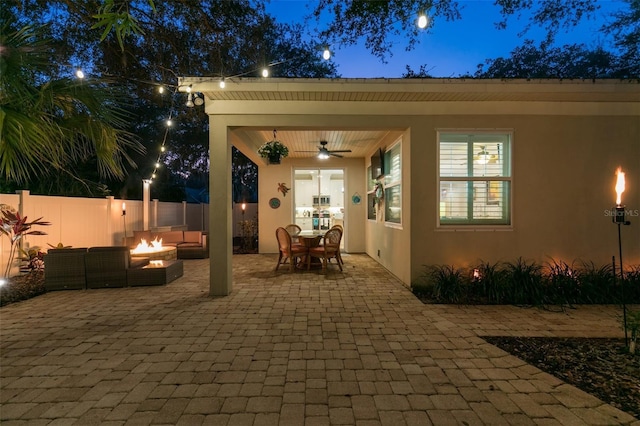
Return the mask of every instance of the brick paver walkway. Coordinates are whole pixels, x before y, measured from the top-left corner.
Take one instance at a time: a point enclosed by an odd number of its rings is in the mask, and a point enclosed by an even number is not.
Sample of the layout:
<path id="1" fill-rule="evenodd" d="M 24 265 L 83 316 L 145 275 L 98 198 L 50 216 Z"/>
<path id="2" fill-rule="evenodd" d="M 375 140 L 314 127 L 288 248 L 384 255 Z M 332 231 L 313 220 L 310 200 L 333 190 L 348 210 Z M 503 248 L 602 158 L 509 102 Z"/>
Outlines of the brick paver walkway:
<path id="1" fill-rule="evenodd" d="M 623 336 L 613 307 L 583 307 L 563 313 L 505 306 L 465 307 L 421 304 L 402 284 L 370 258 L 360 255 L 345 256 L 345 272 L 273 272 L 276 255 L 242 255 L 234 257 L 234 292 L 225 298 L 208 298 L 208 260 L 185 260 L 185 276 L 167 286 L 54 292 L 0 309 L 1 356 L 0 363 L 0 424 L 5 425 L 145 425 L 149 424 L 182 425 L 450 425 L 592 425 L 640 424 L 638 420 L 486 343 L 481 335 Z"/>

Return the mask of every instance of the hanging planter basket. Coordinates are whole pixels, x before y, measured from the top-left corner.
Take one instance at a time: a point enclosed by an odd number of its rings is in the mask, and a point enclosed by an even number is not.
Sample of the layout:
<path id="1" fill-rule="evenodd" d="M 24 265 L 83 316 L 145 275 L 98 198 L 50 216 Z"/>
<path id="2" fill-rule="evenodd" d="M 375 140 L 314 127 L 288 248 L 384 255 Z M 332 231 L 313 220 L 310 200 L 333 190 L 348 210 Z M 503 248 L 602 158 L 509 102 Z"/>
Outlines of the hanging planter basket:
<path id="1" fill-rule="evenodd" d="M 281 156 L 276 154 L 272 155 L 270 155 L 268 156 L 268 160 L 269 164 L 280 164 L 281 162 Z"/>
<path id="2" fill-rule="evenodd" d="M 258 154 L 267 159 L 269 164 L 280 164 L 283 157 L 287 157 L 289 152 L 287 147 L 276 139 L 277 132 L 275 129 L 273 132 L 274 136 L 273 140 L 265 143 L 258 149 Z"/>

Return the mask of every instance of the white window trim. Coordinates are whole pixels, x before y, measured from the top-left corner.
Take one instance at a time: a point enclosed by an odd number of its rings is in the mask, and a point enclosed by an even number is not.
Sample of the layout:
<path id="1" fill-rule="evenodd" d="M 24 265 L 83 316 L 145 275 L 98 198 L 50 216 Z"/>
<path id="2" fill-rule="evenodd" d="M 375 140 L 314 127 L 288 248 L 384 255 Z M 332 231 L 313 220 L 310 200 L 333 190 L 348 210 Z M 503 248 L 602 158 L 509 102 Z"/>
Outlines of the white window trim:
<path id="1" fill-rule="evenodd" d="M 513 231 L 515 218 L 514 209 L 515 188 L 514 183 L 515 182 L 513 170 L 514 166 L 513 162 L 514 154 L 514 128 L 440 128 L 436 130 L 436 168 L 436 225 L 435 230 L 441 232 L 496 232 Z M 439 188 L 441 179 L 440 172 L 440 142 L 442 133 L 498 134 L 509 134 L 509 157 L 510 177 L 494 177 L 490 180 L 497 180 L 510 182 L 509 212 L 510 216 L 510 223 L 502 225 L 494 224 L 471 223 L 467 224 L 441 224 L 439 209 L 441 196 Z M 451 177 L 446 180 L 453 180 L 468 181 L 468 177 Z"/>
<path id="2" fill-rule="evenodd" d="M 385 191 L 385 196 L 384 223 L 386 227 L 397 229 L 403 229 L 404 209 L 404 202 L 403 183 L 404 177 L 403 154 L 403 150 L 402 139 L 398 139 L 385 150 L 384 154 L 392 150 L 399 145 L 400 157 L 400 180 L 388 185 L 386 181 L 386 175 L 385 175 L 383 187 L 383 191 Z M 401 202 L 400 215 L 400 222 L 391 222 L 387 220 L 386 211 L 386 188 L 392 188 L 399 185 L 400 187 L 400 198 Z"/>

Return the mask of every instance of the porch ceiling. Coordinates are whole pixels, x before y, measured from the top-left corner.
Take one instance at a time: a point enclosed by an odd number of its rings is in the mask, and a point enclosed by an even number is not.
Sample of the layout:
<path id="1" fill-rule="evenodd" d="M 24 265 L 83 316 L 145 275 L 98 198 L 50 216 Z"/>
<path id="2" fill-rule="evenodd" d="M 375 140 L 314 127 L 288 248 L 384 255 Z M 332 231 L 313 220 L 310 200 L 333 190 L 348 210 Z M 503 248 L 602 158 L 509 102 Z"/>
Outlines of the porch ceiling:
<path id="1" fill-rule="evenodd" d="M 361 158 L 370 154 L 373 146 L 382 141 L 394 139 L 400 135 L 400 131 L 382 130 L 320 129 L 277 129 L 277 139 L 289 148 L 289 158 L 305 158 L 317 156 L 320 141 L 328 141 L 326 147 L 330 150 L 351 150 L 351 153 L 339 153 L 346 158 Z M 235 131 L 235 136 L 239 138 L 248 146 L 255 150 L 265 142 L 273 140 L 273 129 L 243 128 Z"/>

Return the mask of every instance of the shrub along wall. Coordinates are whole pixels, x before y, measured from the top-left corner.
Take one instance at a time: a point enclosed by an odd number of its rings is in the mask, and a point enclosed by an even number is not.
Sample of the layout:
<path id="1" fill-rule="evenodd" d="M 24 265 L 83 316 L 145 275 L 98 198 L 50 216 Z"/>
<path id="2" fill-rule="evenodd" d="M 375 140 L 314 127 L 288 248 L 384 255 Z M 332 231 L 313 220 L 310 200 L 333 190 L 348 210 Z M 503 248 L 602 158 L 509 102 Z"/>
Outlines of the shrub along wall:
<path id="1" fill-rule="evenodd" d="M 494 263 L 482 262 L 474 268 L 467 269 L 446 265 L 426 265 L 423 274 L 412 283 L 412 291 L 418 297 L 433 303 L 492 304 L 507 304 L 541 306 L 546 305 L 607 304 L 622 304 L 624 291 L 624 302 L 628 304 L 640 304 L 640 264 L 625 272 L 624 289 L 619 270 L 614 274 L 613 265 L 598 266 L 590 262 L 578 261 L 571 265 L 561 261 L 551 260 L 543 264 L 519 258 L 512 262 L 500 262 Z"/>

